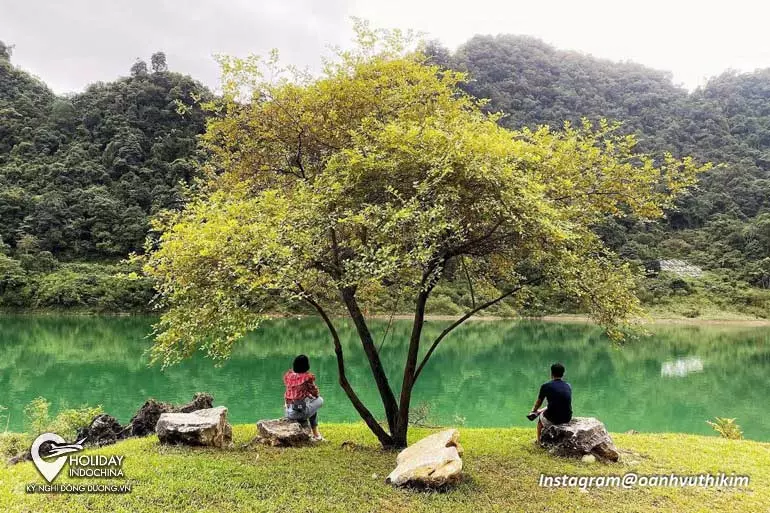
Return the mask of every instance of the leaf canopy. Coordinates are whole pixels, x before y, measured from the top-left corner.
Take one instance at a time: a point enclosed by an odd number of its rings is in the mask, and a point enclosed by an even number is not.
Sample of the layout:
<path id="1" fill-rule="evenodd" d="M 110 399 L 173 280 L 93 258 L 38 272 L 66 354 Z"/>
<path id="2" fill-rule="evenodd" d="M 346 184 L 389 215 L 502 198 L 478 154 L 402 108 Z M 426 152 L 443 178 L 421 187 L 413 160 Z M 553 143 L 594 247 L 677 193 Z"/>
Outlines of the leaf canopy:
<path id="1" fill-rule="evenodd" d="M 584 122 L 580 127 L 512 131 L 499 125 L 501 115 L 484 113 L 483 103 L 460 91 L 466 75 L 431 65 L 420 51 L 409 50 L 409 40 L 396 33 L 377 34 L 359 25 L 359 51 L 340 53 L 317 79 L 292 69 L 281 69 L 274 55 L 270 60 L 222 58 L 224 98 L 206 105 L 214 113 L 203 140 L 210 155 L 207 178 L 183 211 L 158 218 L 154 227 L 163 234 L 146 255 L 145 271 L 155 279 L 167 310 L 158 326 L 154 357 L 170 364 L 202 347 L 215 359 L 227 356 L 233 342 L 258 325 L 270 295 L 299 300 L 309 298 L 334 307 L 342 290 L 353 291 L 362 301 L 385 294 L 404 297 L 432 289 L 438 281 L 450 279 L 459 259 L 471 269 L 480 291 L 500 291 L 537 278 L 579 300 L 615 336 L 620 321 L 639 313 L 631 269 L 603 246 L 593 227 L 609 216 L 657 218 L 703 169 L 688 158 L 678 160 L 667 154 L 661 162 L 635 151 L 635 138 L 617 134 L 617 124 Z"/>

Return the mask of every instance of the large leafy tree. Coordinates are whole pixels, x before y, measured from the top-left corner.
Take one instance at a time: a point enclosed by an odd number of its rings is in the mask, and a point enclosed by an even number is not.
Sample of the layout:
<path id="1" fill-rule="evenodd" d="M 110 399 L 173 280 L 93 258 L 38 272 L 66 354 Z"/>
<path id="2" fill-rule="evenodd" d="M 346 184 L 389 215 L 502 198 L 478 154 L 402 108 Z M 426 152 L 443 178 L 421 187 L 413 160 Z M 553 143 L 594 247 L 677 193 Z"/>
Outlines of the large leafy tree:
<path id="1" fill-rule="evenodd" d="M 207 178 L 184 209 L 155 220 L 161 236 L 150 243 L 144 269 L 155 279 L 166 310 L 157 328 L 154 358 L 168 365 L 201 349 L 216 359 L 228 356 L 233 343 L 260 324 L 273 297 L 308 303 L 327 325 L 338 362 L 339 382 L 359 414 L 384 446 L 405 446 L 412 390 L 433 353 L 454 329 L 478 312 L 505 299 L 520 298 L 533 283 L 552 286 L 576 299 L 615 336 L 623 320 L 638 312 L 631 270 L 607 250 L 591 228 L 608 217 L 657 218 L 682 190 L 693 183 L 699 169 L 689 157 L 679 161 L 670 156 L 658 162 L 634 151 L 635 138 L 619 135 L 606 123 L 554 131 L 547 129 L 513 131 L 500 126 L 497 115 L 486 113 L 480 102 L 460 90 L 466 75 L 430 65 L 422 53 L 407 51 L 407 40 L 398 33 L 375 33 L 359 25 L 359 48 L 327 63 L 320 79 L 277 67 L 277 61 L 222 59 L 224 99 L 208 106 L 215 110 L 203 140 L 210 156 Z M 401 298 L 401 304 L 411 303 L 414 317 L 399 388 L 385 372 L 364 311 L 371 299 L 385 295 Z M 474 290 L 475 306 L 451 324 L 433 341 L 422 336 L 426 308 L 435 286 L 461 269 Z M 353 320 L 381 399 L 385 420 L 381 425 L 346 377 L 344 357 L 336 325 L 339 312 Z"/>

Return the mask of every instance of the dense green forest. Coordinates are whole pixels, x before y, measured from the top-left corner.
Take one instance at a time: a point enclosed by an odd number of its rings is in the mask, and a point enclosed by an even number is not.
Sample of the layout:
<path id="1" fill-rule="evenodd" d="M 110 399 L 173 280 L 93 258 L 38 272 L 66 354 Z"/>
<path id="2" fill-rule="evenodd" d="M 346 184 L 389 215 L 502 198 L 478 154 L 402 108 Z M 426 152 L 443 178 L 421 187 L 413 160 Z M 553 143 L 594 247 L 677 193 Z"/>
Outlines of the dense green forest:
<path id="1" fill-rule="evenodd" d="M 11 49 L 0 42 L 0 308 L 77 308 L 105 311 L 135 311 L 145 309 L 154 293 L 146 280 L 129 279 L 130 265 L 120 262 L 131 251 L 141 250 L 151 216 L 163 209 L 179 207 L 183 200 L 183 188 L 195 175 L 203 156 L 197 151 L 196 136 L 205 130 L 206 114 L 194 105 L 213 94 L 192 78 L 168 70 L 163 52 L 152 55 L 149 65 L 140 59 L 130 67 L 130 75 L 109 83 L 95 83 L 79 94 L 57 96 L 43 83 L 12 64 Z M 437 64 L 469 72 L 468 92 L 490 100 L 488 108 L 506 113 L 501 122 L 512 128 L 607 118 L 624 122 L 621 129 L 639 135 L 641 150 L 657 155 L 669 150 L 676 156 L 688 155 L 717 164 L 662 222 L 645 223 L 629 218 L 596 227 L 610 247 L 626 258 L 641 265 L 656 259 L 682 259 L 707 271 L 700 279 L 664 274 L 640 279 L 640 295 L 647 304 L 696 318 L 712 309 L 770 316 L 770 69 L 741 74 L 726 72 L 691 93 L 674 84 L 670 74 L 632 63 L 618 63 L 555 49 L 536 39 L 517 36 L 476 36 L 453 53 L 432 42 L 425 51 Z M 434 312 L 454 313 L 473 301 L 461 280 L 439 292 L 432 307 Z M 528 301 L 526 313 L 572 310 L 561 298 L 541 296 Z M 179 102 L 193 106 L 181 115 Z"/>

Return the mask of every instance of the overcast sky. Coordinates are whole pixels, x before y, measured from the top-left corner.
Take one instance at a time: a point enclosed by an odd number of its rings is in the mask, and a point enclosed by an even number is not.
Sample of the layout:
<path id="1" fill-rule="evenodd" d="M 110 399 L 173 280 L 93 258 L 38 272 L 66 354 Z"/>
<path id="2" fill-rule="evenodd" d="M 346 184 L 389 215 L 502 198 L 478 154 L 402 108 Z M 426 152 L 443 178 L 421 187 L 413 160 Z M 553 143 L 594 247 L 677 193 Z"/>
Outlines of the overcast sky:
<path id="1" fill-rule="evenodd" d="M 43 79 L 58 93 L 81 90 L 89 83 L 125 75 L 137 56 L 147 60 L 157 50 L 165 51 L 170 69 L 187 73 L 213 87 L 218 84 L 218 70 L 211 56 L 215 53 L 242 55 L 265 52 L 276 47 L 287 62 L 316 69 L 326 44 L 348 45 L 351 37 L 351 15 L 369 19 L 374 26 L 411 28 L 422 31 L 453 49 L 475 34 L 524 34 L 539 37 L 552 45 L 615 60 L 629 60 L 673 72 L 674 81 L 691 89 L 728 68 L 747 71 L 770 66 L 770 38 L 768 34 L 770 3 L 766 0 L 695 1 L 685 0 L 653 0 L 626 2 L 619 0 L 476 0 L 457 2 L 450 0 L 157 0 L 0 0 L 0 40 L 15 45 L 13 62 Z"/>

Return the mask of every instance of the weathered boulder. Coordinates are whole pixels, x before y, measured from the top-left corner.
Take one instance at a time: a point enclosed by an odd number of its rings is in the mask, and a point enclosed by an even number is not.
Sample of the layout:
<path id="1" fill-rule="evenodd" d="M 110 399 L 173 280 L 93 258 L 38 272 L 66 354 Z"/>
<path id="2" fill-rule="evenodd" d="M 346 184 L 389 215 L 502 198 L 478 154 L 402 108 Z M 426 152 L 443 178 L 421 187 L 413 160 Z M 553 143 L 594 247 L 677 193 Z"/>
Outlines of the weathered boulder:
<path id="1" fill-rule="evenodd" d="M 603 423 L 592 417 L 575 417 L 568 423 L 544 427 L 541 436 L 540 445 L 548 450 L 551 454 L 568 457 L 581 457 L 589 453 L 602 460 L 618 462 L 619 454 Z"/>
<path id="2" fill-rule="evenodd" d="M 188 413 L 162 413 L 156 425 L 156 432 L 161 443 L 166 444 L 180 444 L 196 446 L 203 446 L 226 447 L 232 443 L 232 429 L 227 420 L 227 407 L 220 407 L 204 409 Z"/>
<path id="3" fill-rule="evenodd" d="M 461 457 L 463 450 L 459 443 L 459 432 L 453 428 L 424 438 L 415 444 L 401 451 L 397 457 L 397 467 L 386 477 L 386 482 L 397 486 L 409 486 L 433 488 L 440 488 L 457 482 L 461 478 L 463 465 Z"/>
<path id="4" fill-rule="evenodd" d="M 160 417 L 164 413 L 188 413 L 204 409 L 208 409 L 213 407 L 213 397 L 207 393 L 196 393 L 192 401 L 184 405 L 179 406 L 175 406 L 169 403 L 163 403 L 151 398 L 141 407 L 131 419 L 127 427 L 130 431 L 130 436 L 142 437 L 156 432 L 156 425 Z"/>
<path id="5" fill-rule="evenodd" d="M 189 413 L 195 411 L 212 408 L 213 398 L 211 394 L 198 392 L 194 396 L 191 402 L 178 406 L 157 401 L 151 398 L 142 405 L 126 426 L 121 426 L 115 418 L 105 414 L 99 415 L 93 419 L 89 425 L 79 428 L 76 435 L 77 440 L 85 439 L 85 444 L 99 446 L 108 445 L 129 437 L 142 437 L 155 433 L 158 420 L 163 413 Z M 24 461 L 30 461 L 32 456 L 28 450 L 8 460 L 8 464 L 14 464 Z M 232 427 L 226 423 L 226 433 L 225 437 L 231 440 Z M 46 450 L 45 444 L 41 448 L 41 455 Z"/>
<path id="6" fill-rule="evenodd" d="M 213 407 L 213 397 L 211 394 L 203 392 L 194 393 L 193 399 L 189 402 L 183 405 L 173 407 L 175 412 L 186 413 L 205 409 L 209 409 Z"/>
<path id="7" fill-rule="evenodd" d="M 105 414 L 101 414 L 94 418 L 89 426 L 77 429 L 76 440 L 85 440 L 86 444 L 99 446 L 108 445 L 125 438 L 129 436 L 129 429 L 120 425 L 118 421 L 112 416 Z"/>
<path id="8" fill-rule="evenodd" d="M 301 446 L 313 442 L 312 433 L 309 427 L 304 426 L 298 422 L 283 418 L 280 419 L 266 420 L 261 420 L 257 422 L 258 435 L 252 442 L 275 446 L 287 447 L 292 446 Z"/>

